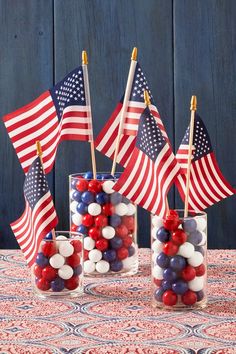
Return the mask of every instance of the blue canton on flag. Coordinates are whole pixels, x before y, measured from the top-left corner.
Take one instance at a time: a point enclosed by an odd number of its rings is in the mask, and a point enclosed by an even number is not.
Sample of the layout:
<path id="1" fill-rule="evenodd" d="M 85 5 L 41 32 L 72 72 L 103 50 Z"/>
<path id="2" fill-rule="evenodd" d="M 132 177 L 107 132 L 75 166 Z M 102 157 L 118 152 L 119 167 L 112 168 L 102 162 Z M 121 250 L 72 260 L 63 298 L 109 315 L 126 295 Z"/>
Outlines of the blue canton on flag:
<path id="1" fill-rule="evenodd" d="M 130 100 L 144 103 L 144 90 L 148 91 L 149 96 L 152 103 L 153 98 L 152 94 L 148 85 L 147 79 L 146 78 L 139 64 L 140 63 L 137 63 L 135 71 L 133 83 L 131 91 Z"/>

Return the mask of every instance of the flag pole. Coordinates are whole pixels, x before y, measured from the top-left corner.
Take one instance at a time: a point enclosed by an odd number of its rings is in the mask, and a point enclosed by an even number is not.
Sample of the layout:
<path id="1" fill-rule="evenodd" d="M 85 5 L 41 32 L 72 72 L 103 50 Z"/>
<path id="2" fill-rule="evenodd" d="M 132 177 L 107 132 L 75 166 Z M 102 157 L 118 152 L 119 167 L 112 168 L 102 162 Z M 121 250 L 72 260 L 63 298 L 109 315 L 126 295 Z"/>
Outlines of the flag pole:
<path id="1" fill-rule="evenodd" d="M 43 170 L 44 174 L 45 172 L 44 173 L 43 160 L 43 154 L 40 141 L 38 139 L 36 142 L 36 147 L 37 155 L 39 156 L 40 160 Z M 52 232 L 52 238 L 55 242 L 56 237 L 55 233 L 55 229 L 53 227 Z"/>
<path id="2" fill-rule="evenodd" d="M 194 125 L 195 117 L 195 113 L 197 109 L 197 97 L 193 95 L 191 99 L 190 109 L 191 113 L 190 127 L 189 130 L 189 140 L 188 159 L 187 169 L 186 178 L 186 185 L 185 200 L 184 217 L 187 217 L 188 215 L 189 192 L 190 183 L 191 163 L 192 155 L 193 141 Z"/>
<path id="3" fill-rule="evenodd" d="M 119 150 L 120 141 L 123 128 L 124 121 L 127 108 L 129 99 L 130 99 L 130 95 L 132 87 L 137 61 L 137 48 L 135 47 L 134 46 L 131 57 L 131 62 L 127 81 L 126 88 L 121 111 L 120 120 L 117 138 L 116 141 L 116 145 L 114 154 L 112 167 L 111 171 L 111 175 L 114 175 L 116 167 L 117 162 L 117 158 Z"/>
<path id="4" fill-rule="evenodd" d="M 144 90 L 144 101 L 147 107 L 149 107 L 151 104 L 150 97 L 147 90 Z M 169 206 L 168 199 L 166 196 L 166 203 L 167 211 L 167 215 L 169 212 Z"/>
<path id="5" fill-rule="evenodd" d="M 89 123 L 91 130 L 90 143 L 91 155 L 92 165 L 93 175 L 93 179 L 96 179 L 96 162 L 95 153 L 94 142 L 93 133 L 92 114 L 91 108 L 90 91 L 89 87 L 88 70 L 88 60 L 87 53 L 84 49 L 84 51 L 82 51 L 82 64 L 84 80 L 85 94 L 86 105 L 89 107 L 90 123 Z"/>

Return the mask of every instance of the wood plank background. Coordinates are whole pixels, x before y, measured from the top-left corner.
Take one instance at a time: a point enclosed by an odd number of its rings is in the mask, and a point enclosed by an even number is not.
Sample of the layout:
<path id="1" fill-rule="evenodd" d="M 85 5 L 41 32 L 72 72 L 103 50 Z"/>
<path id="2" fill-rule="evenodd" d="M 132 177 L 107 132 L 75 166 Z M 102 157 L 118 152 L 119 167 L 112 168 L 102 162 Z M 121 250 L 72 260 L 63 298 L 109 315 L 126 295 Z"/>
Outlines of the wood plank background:
<path id="1" fill-rule="evenodd" d="M 81 50 L 86 49 L 89 56 L 89 70 L 95 134 L 96 136 L 112 111 L 124 90 L 133 46 L 137 46 L 139 50 L 139 60 L 147 77 L 158 108 L 173 145 L 177 149 L 189 120 L 189 102 L 192 94 L 197 94 L 199 112 L 208 127 L 219 164 L 228 180 L 236 187 L 236 136 L 235 131 L 236 101 L 236 55 L 235 51 L 236 33 L 236 2 L 232 0 L 145 0 L 20 0 L 0 0 L 0 112 L 1 116 L 29 102 L 62 78 L 75 67 L 81 64 Z M 24 176 L 3 124 L 0 123 L 0 163 L 2 167 L 0 175 L 0 248 L 15 248 L 17 244 L 8 224 L 19 217 L 24 207 L 22 192 Z M 68 174 L 91 169 L 89 158 L 89 147 L 87 143 L 77 142 L 63 142 L 59 148 L 54 170 L 48 177 L 60 220 L 59 228 L 67 229 L 69 216 L 68 209 Z M 236 248 L 236 241 L 234 234 L 236 219 L 234 215 L 235 196 L 209 209 L 209 248 Z M 139 242 L 141 246 L 149 246 L 149 213 L 139 209 Z M 108 159 L 97 153 L 97 163 L 100 170 L 109 170 L 112 165 Z M 178 196 L 173 190 L 170 197 L 171 205 L 181 206 Z"/>

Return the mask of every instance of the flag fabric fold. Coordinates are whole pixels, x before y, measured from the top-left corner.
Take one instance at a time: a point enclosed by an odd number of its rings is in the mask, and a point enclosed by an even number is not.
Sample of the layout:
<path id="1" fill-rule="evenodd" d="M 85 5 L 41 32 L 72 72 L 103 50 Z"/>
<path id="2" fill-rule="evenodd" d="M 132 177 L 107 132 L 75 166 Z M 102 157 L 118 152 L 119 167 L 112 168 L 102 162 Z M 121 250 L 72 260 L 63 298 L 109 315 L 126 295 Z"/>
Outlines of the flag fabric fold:
<path id="1" fill-rule="evenodd" d="M 160 129 L 155 118 L 147 107 L 143 112 L 140 118 L 139 122 L 137 138 L 133 152 L 125 169 L 121 176 L 114 186 L 113 189 L 125 196 L 136 204 L 141 206 L 154 214 L 165 216 L 168 210 L 167 201 L 167 195 L 170 188 L 174 182 L 180 170 L 180 167 L 171 149 L 170 145 Z"/>
<path id="2" fill-rule="evenodd" d="M 40 243 L 47 233 L 51 231 L 57 225 L 58 221 L 57 215 L 54 206 L 52 197 L 48 185 L 39 156 L 33 162 L 26 176 L 23 189 L 25 201 L 25 209 L 21 217 L 10 225 L 15 236 L 27 261 L 28 265 L 31 266 L 34 264 L 36 258 Z"/>
<path id="3" fill-rule="evenodd" d="M 84 84 L 83 67 L 80 66 L 67 75 L 63 80 L 59 82 L 51 89 L 40 95 L 36 100 L 13 112 L 4 116 L 3 120 L 10 138 L 12 142 L 25 174 L 36 157 L 35 143 L 38 139 L 41 143 L 44 157 L 44 167 L 45 173 L 49 173 L 53 167 L 57 149 L 59 142 L 65 140 L 74 140 L 91 141 L 92 136 L 90 107 L 86 105 Z"/>
<path id="4" fill-rule="evenodd" d="M 201 211 L 227 197 L 236 193 L 236 191 L 227 181 L 220 170 L 214 154 L 208 132 L 202 120 L 198 114 L 195 114 L 192 156 L 191 160 L 189 196 L 189 204 L 188 206 L 189 210 Z M 181 167 L 181 171 L 175 183 L 183 201 L 185 200 L 186 182 L 186 172 L 188 157 L 189 131 L 189 127 L 188 127 L 176 155 L 178 161 Z"/>
<path id="5" fill-rule="evenodd" d="M 149 88 L 147 80 L 138 62 L 135 69 L 135 70 L 130 97 L 128 104 L 124 121 L 123 129 L 120 141 L 119 150 L 117 160 L 122 166 L 126 166 L 129 160 L 131 154 L 134 148 L 138 129 L 139 121 L 141 115 L 146 106 L 144 102 L 144 90 L 148 91 L 150 97 L 151 103 L 149 107 L 153 116 L 154 116 L 159 127 L 164 137 L 167 138 L 167 135 L 156 106 L 153 101 L 153 97 Z M 99 134 L 95 141 L 95 145 L 96 149 L 111 159 L 113 159 L 116 143 L 121 115 L 121 111 L 123 104 L 123 96 L 116 107 L 109 119 Z"/>

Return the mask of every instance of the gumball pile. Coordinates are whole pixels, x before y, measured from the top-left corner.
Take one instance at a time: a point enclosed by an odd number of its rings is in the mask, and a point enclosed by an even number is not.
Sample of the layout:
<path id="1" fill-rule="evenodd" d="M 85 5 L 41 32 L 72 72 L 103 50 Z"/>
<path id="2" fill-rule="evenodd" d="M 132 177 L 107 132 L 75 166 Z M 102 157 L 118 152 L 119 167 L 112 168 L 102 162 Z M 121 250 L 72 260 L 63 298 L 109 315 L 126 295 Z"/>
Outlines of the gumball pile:
<path id="1" fill-rule="evenodd" d="M 112 272 L 119 273 L 127 272 L 131 270 L 137 262 L 137 252 L 136 247 L 133 241 L 135 232 L 135 219 L 136 207 L 127 199 L 112 189 L 116 179 L 121 174 L 116 174 L 115 177 L 107 174 L 97 174 L 97 180 L 92 179 L 92 173 L 90 172 L 72 178 L 70 182 L 71 186 L 70 195 L 71 201 L 70 205 L 71 217 L 71 231 L 76 231 L 85 235 L 84 240 L 84 274 L 107 274 Z"/>
<path id="2" fill-rule="evenodd" d="M 62 235 L 57 236 L 55 241 L 52 238 L 51 232 L 41 243 L 36 259 L 35 264 L 33 267 L 33 271 L 36 288 L 42 292 L 67 292 L 73 291 L 82 286 L 82 266 L 81 262 L 82 250 L 82 241 L 76 238 L 77 237 L 68 239 L 66 236 Z"/>
<path id="3" fill-rule="evenodd" d="M 181 220 L 178 214 L 175 210 L 170 210 L 168 215 L 163 219 L 157 216 L 152 216 L 152 277 L 155 288 L 154 293 L 155 302 L 170 306 L 180 307 L 191 306 L 205 299 L 206 268 L 204 262 L 204 258 L 206 242 L 206 231 L 207 223 L 204 216 L 189 217 Z"/>

